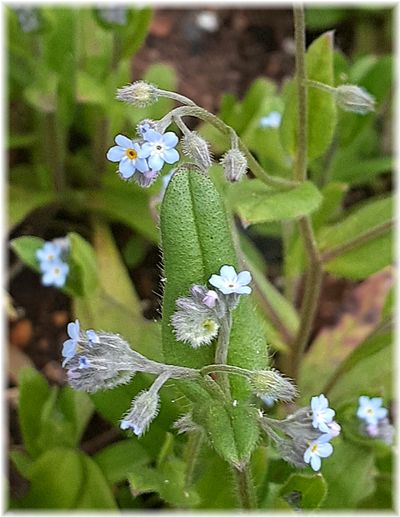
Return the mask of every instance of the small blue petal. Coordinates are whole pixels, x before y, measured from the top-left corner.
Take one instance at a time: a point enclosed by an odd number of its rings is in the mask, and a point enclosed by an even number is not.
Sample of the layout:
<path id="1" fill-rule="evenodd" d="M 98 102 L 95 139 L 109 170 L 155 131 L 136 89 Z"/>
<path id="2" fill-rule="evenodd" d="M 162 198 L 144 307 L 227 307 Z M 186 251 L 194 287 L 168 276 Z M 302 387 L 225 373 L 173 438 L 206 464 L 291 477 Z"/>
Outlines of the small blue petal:
<path id="1" fill-rule="evenodd" d="M 106 155 L 108 160 L 112 162 L 119 162 L 125 155 L 125 150 L 119 146 L 114 146 L 108 150 L 107 155 Z"/>
<path id="2" fill-rule="evenodd" d="M 163 135 L 162 140 L 166 147 L 171 148 L 176 146 L 179 140 L 176 134 L 172 132 L 168 132 Z"/>
<path id="3" fill-rule="evenodd" d="M 115 137 L 115 141 L 117 145 L 123 147 L 124 149 L 131 148 L 133 144 L 132 140 L 123 135 L 120 134 Z"/>
<path id="4" fill-rule="evenodd" d="M 174 149 L 168 149 L 163 152 L 163 158 L 166 163 L 171 164 L 172 164 L 178 161 L 179 159 L 179 153 Z"/>
<path id="5" fill-rule="evenodd" d="M 155 171 L 160 171 L 164 164 L 164 160 L 158 155 L 151 155 L 148 159 L 148 163 L 151 169 Z"/>

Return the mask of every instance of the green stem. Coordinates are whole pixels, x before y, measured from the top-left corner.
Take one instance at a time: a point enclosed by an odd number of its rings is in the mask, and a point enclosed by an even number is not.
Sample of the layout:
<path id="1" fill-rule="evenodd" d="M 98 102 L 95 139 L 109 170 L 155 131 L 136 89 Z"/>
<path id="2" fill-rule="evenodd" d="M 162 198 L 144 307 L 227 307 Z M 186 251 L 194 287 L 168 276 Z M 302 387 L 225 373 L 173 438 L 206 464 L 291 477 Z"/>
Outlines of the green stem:
<path id="1" fill-rule="evenodd" d="M 390 220 L 374 227 L 352 239 L 344 242 L 323 252 L 321 256 L 322 262 L 326 263 L 345 253 L 354 249 L 376 238 L 381 236 L 388 231 L 394 226 L 394 220 Z"/>
<path id="2" fill-rule="evenodd" d="M 185 488 L 189 488 L 193 482 L 194 472 L 197 464 L 203 441 L 203 433 L 200 431 L 193 431 L 190 435 L 188 441 L 185 453 L 186 453 L 186 461 L 185 484 Z"/>
<path id="3" fill-rule="evenodd" d="M 232 322 L 232 315 L 230 310 L 228 309 L 226 316 L 222 318 L 218 336 L 218 340 L 215 353 L 215 363 L 222 365 L 226 365 L 227 361 L 230 337 Z M 219 376 L 220 383 L 225 392 L 228 394 L 230 393 L 230 388 L 229 381 L 228 377 L 226 373 L 221 373 Z"/>
<path id="4" fill-rule="evenodd" d="M 248 378 L 252 373 L 251 371 L 240 367 L 226 364 L 211 364 L 201 368 L 200 372 L 202 376 L 208 375 L 211 373 L 228 373 L 240 375 Z"/>
<path id="5" fill-rule="evenodd" d="M 309 86 L 313 87 L 331 94 L 335 94 L 336 90 L 337 89 L 333 87 L 325 84 L 318 81 L 311 80 L 307 79 L 306 81 L 306 85 Z"/>
<path id="6" fill-rule="evenodd" d="M 282 178 L 271 176 L 266 172 L 252 155 L 248 149 L 238 136 L 234 130 L 213 114 L 198 106 L 183 106 L 174 109 L 159 121 L 159 126 L 161 130 L 169 126 L 174 119 L 188 116 L 192 116 L 200 119 L 212 125 L 222 133 L 229 136 L 233 141 L 237 141 L 240 149 L 246 157 L 249 169 L 253 172 L 255 176 L 273 188 L 288 189 L 298 186 L 298 182 L 294 181 L 286 180 Z"/>
<path id="7" fill-rule="evenodd" d="M 295 40 L 296 56 L 296 76 L 298 103 L 298 122 L 297 145 L 297 151 L 295 165 L 295 172 L 294 176 L 297 181 L 305 181 L 307 173 L 307 151 L 308 147 L 307 140 L 308 125 L 307 102 L 307 88 L 306 84 L 307 78 L 306 74 L 305 53 L 305 30 L 304 9 L 302 4 L 298 4 L 294 9 Z"/>
<path id="8" fill-rule="evenodd" d="M 256 501 L 256 496 L 250 470 L 250 466 L 248 464 L 245 468 L 241 469 L 233 468 L 237 484 L 238 494 L 239 501 L 242 509 L 247 509 L 249 510 L 257 508 Z"/>

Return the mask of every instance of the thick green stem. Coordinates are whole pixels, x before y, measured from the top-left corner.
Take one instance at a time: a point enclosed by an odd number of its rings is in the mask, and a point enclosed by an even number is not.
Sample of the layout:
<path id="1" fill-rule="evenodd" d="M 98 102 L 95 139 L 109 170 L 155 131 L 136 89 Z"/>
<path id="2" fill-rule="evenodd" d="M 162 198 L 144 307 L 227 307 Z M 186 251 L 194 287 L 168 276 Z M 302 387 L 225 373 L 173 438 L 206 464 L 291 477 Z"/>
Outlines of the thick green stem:
<path id="1" fill-rule="evenodd" d="M 187 445 L 185 452 L 186 460 L 185 485 L 185 488 L 189 488 L 193 482 L 194 472 L 197 464 L 203 441 L 203 435 L 202 431 L 193 431 L 190 435 L 188 440 Z"/>
<path id="2" fill-rule="evenodd" d="M 294 7 L 295 42 L 296 54 L 296 75 L 298 106 L 298 122 L 297 145 L 297 152 L 295 164 L 295 180 L 300 181 L 305 181 L 307 173 L 307 137 L 308 127 L 307 104 L 307 89 L 306 82 L 307 80 L 305 58 L 305 30 L 304 9 L 301 3 Z"/>
<path id="3" fill-rule="evenodd" d="M 246 509 L 251 510 L 257 508 L 256 500 L 256 496 L 250 470 L 250 465 L 248 465 L 244 468 L 239 470 L 240 469 L 233 468 L 236 480 L 238 493 L 238 498 L 242 509 Z"/>
<path id="4" fill-rule="evenodd" d="M 219 331 L 218 340 L 215 353 L 215 363 L 222 365 L 226 365 L 227 361 L 230 337 L 232 322 L 232 315 L 230 310 L 228 310 L 225 316 L 221 321 L 221 325 Z M 218 377 L 221 385 L 225 392 L 228 394 L 230 393 L 230 388 L 229 381 L 228 377 L 226 373 L 221 373 Z"/>

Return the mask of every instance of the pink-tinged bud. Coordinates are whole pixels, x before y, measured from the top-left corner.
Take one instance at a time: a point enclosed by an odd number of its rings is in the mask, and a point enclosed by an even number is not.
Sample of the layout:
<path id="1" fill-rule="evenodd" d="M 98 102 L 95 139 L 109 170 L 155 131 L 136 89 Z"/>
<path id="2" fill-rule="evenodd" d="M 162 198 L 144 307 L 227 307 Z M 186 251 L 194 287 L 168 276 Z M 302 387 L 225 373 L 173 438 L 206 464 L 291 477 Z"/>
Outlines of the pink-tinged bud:
<path id="1" fill-rule="evenodd" d="M 333 438 L 338 437 L 341 431 L 341 426 L 335 421 L 330 422 L 332 423 L 327 424 L 327 425 L 329 429 L 329 433 Z"/>
<path id="2" fill-rule="evenodd" d="M 216 304 L 218 300 L 218 294 L 213 290 L 209 290 L 206 294 L 202 301 L 207 307 L 211 308 L 215 307 Z"/>
<path id="3" fill-rule="evenodd" d="M 366 431 L 369 436 L 374 438 L 378 436 L 379 434 L 379 430 L 378 425 L 372 424 L 370 424 L 366 426 Z"/>

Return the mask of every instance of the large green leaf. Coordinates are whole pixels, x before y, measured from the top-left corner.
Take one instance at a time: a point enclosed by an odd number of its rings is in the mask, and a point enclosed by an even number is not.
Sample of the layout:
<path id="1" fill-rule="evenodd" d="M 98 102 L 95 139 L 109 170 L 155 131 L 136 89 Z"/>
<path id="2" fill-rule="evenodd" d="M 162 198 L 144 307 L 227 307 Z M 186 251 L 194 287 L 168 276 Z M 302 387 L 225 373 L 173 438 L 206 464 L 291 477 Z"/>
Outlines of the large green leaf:
<path id="1" fill-rule="evenodd" d="M 23 263 L 27 265 L 32 269 L 37 272 L 39 271 L 39 263 L 36 254 L 37 250 L 41 248 L 45 242 L 42 238 L 27 236 L 23 236 L 13 239 L 10 243 L 10 247 L 17 255 L 21 259 Z"/>
<path id="2" fill-rule="evenodd" d="M 279 492 L 279 496 L 291 504 L 292 499 L 295 497 L 295 507 L 303 510 L 306 509 L 316 509 L 320 507 L 327 495 L 327 484 L 324 478 L 321 474 L 307 475 L 309 474 L 292 474 L 286 482 L 281 488 Z"/>
<path id="3" fill-rule="evenodd" d="M 96 463 L 89 457 L 72 449 L 58 447 L 51 449 L 39 457 L 31 467 L 30 472 L 30 493 L 19 502 L 23 508 L 30 509 L 116 509 L 116 505 L 109 486 Z"/>
<path id="4" fill-rule="evenodd" d="M 246 180 L 231 185 L 228 194 L 230 204 L 233 210 L 237 212 L 244 221 L 249 224 L 268 222 L 293 219 L 310 213 L 317 209 L 322 201 L 322 196 L 312 182 L 305 182 L 300 185 L 289 190 L 279 191 L 272 189 L 265 185 L 262 181 L 256 179 L 254 180 Z"/>
<path id="5" fill-rule="evenodd" d="M 308 87 L 308 158 L 313 160 L 325 152 L 332 140 L 336 124 L 336 108 L 333 96 L 329 93 L 310 87 Z M 333 30 L 323 34 L 313 42 L 307 50 L 306 59 L 307 75 L 308 79 L 320 82 L 329 85 L 333 85 Z M 284 148 L 293 156 L 297 153 L 297 122 L 298 106 L 296 84 L 293 79 L 286 89 L 285 109 L 281 126 L 281 137 Z"/>
<path id="6" fill-rule="evenodd" d="M 363 279 L 382 269 L 393 262 L 392 240 L 390 229 L 387 232 L 325 263 L 324 269 L 338 276 L 355 279 Z M 356 209 L 344 219 L 336 224 L 322 228 L 318 236 L 319 247 L 323 250 L 336 247 L 354 239 L 377 226 L 391 220 L 393 216 L 393 201 L 391 197 L 366 202 L 361 208 Z"/>
<path id="7" fill-rule="evenodd" d="M 67 236 L 70 243 L 70 249 L 68 258 L 68 262 L 70 269 L 67 279 L 66 285 L 64 289 L 68 293 L 77 296 L 85 296 L 92 295 L 98 287 L 97 265 L 95 253 L 91 245 L 83 238 L 78 234 L 74 232 L 70 232 Z"/>

